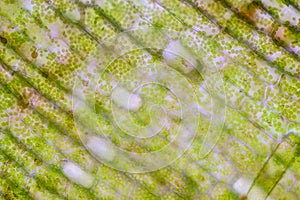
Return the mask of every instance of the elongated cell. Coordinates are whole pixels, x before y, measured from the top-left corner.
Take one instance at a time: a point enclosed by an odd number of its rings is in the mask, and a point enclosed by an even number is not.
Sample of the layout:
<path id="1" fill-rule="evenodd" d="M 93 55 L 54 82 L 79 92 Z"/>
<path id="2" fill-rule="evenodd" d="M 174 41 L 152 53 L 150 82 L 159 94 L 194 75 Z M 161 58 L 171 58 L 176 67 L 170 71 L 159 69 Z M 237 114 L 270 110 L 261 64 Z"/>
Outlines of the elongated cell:
<path id="1" fill-rule="evenodd" d="M 152 1 L 120 0 L 5 0 L 0 3 L 0 199 L 279 199 L 298 199 L 299 195 L 299 44 L 299 2 L 295 0 L 243 1 L 221 0 L 158 0 Z M 184 152 L 176 159 L 172 160 L 178 152 Z M 153 152 L 160 156 L 148 156 Z M 165 147 L 170 147 L 168 151 L 163 151 Z"/>
<path id="2" fill-rule="evenodd" d="M 242 4 L 235 1 L 223 1 L 228 7 L 231 6 L 231 9 L 237 12 L 239 16 L 244 17 L 252 23 L 259 31 L 263 31 L 271 37 L 279 42 L 284 44 L 284 45 L 289 51 L 298 55 L 299 57 L 299 42 L 298 40 L 299 36 L 299 32 L 292 29 L 284 26 L 279 23 L 266 11 L 261 7 L 254 2 L 246 2 Z M 222 3 L 222 1 L 219 2 Z"/>

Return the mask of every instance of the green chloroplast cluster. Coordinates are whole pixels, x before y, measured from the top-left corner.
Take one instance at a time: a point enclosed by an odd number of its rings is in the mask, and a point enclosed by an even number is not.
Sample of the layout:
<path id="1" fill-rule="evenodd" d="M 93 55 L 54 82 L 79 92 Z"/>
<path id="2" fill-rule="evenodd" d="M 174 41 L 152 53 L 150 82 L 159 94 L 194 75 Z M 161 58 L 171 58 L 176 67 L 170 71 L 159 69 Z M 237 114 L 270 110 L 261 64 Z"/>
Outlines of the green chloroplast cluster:
<path id="1" fill-rule="evenodd" d="M 25 200 L 33 199 L 42 200 L 72 199 L 85 200 L 112 199 L 137 200 L 167 199 L 206 200 L 300 200 L 300 0 L 43 0 L 0 0 L 0 199 Z"/>

